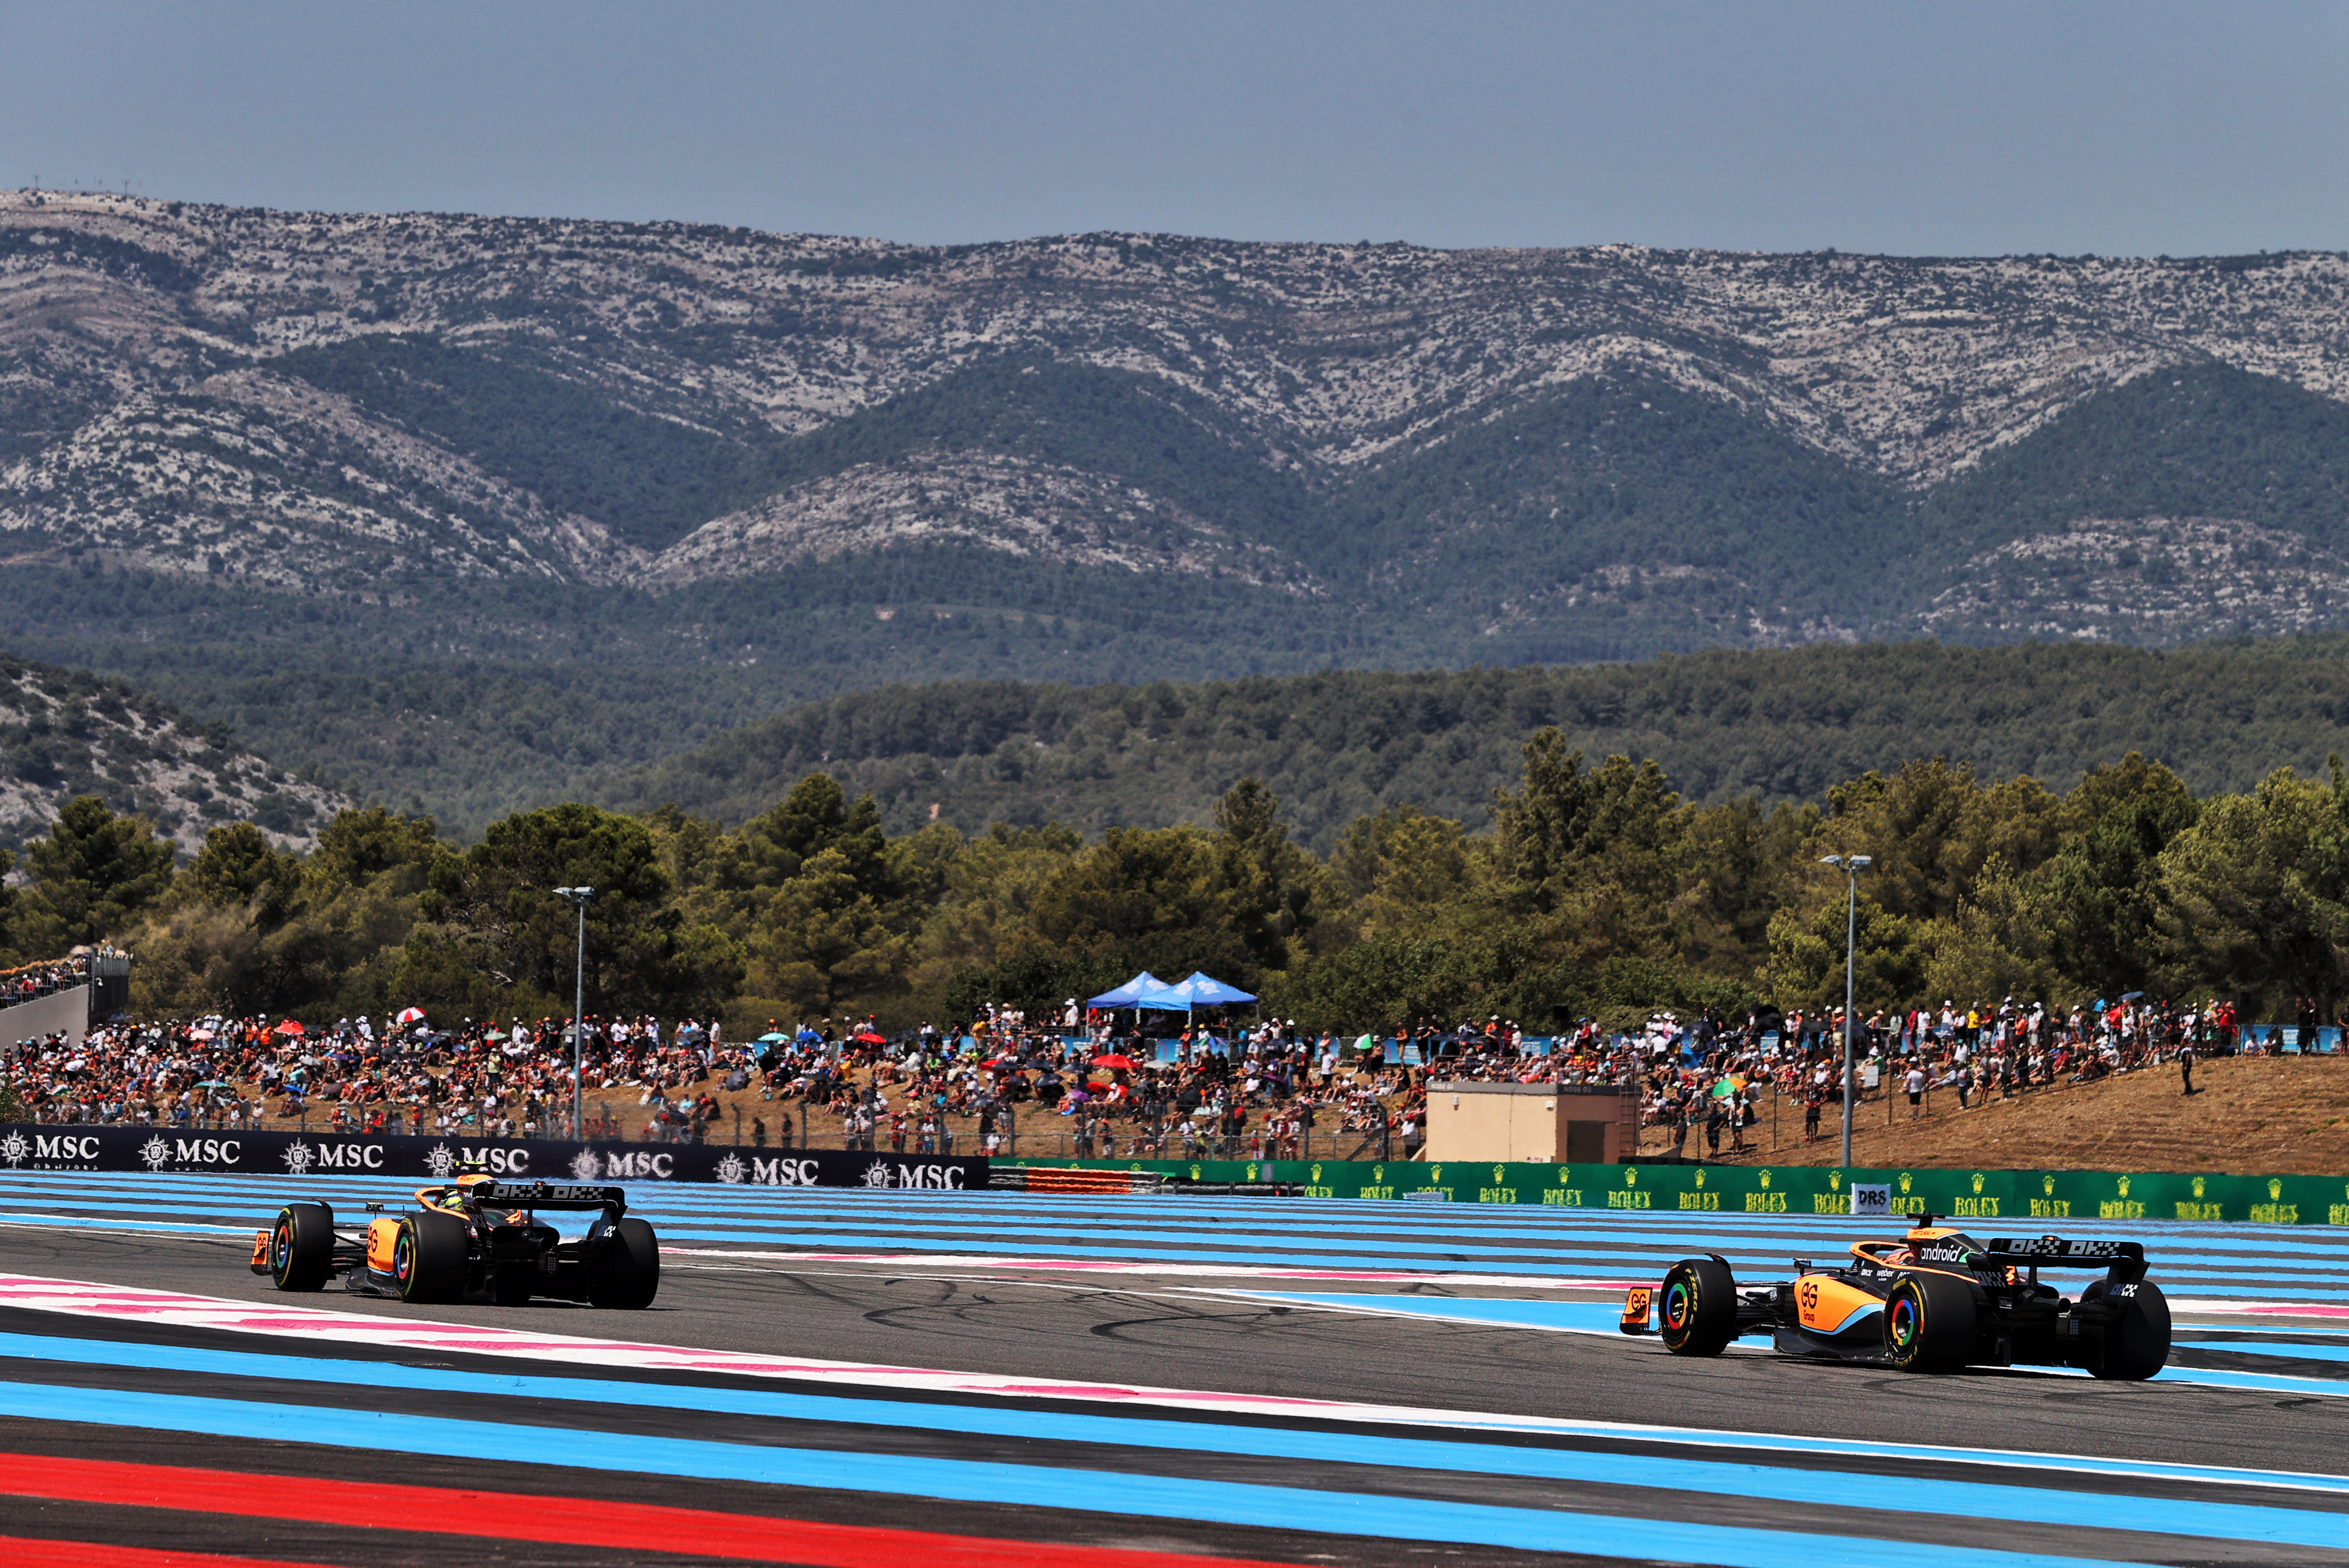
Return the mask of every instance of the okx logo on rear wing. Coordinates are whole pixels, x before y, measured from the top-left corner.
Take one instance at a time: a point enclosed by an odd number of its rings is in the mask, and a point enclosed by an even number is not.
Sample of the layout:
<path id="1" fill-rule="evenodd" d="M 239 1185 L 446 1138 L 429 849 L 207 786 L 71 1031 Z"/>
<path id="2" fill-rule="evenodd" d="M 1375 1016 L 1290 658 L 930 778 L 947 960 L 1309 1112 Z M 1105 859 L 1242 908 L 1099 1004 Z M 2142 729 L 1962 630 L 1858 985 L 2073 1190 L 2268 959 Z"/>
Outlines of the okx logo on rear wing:
<path id="1" fill-rule="evenodd" d="M 1996 1262 L 2042 1266 L 2087 1265 L 2105 1264 L 2113 1279 L 2127 1280 L 2143 1277 L 2147 1268 L 2143 1245 L 2137 1242 L 2093 1241 L 2046 1236 L 2035 1239 L 1994 1239 L 1988 1243 L 1985 1256 Z"/>

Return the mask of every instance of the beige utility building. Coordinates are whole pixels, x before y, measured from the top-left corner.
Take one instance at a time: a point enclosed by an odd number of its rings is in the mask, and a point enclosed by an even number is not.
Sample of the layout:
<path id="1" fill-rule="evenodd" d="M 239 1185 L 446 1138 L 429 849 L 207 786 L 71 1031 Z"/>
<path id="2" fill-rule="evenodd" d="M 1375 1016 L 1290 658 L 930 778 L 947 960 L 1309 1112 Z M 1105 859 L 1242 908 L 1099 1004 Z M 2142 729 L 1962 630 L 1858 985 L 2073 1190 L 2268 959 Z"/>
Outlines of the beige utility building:
<path id="1" fill-rule="evenodd" d="M 1636 1154 L 1640 1100 L 1634 1085 L 1568 1085 L 1472 1082 L 1433 1082 L 1428 1088 L 1425 1157 L 1435 1161 L 1601 1164 L 1628 1162 Z"/>

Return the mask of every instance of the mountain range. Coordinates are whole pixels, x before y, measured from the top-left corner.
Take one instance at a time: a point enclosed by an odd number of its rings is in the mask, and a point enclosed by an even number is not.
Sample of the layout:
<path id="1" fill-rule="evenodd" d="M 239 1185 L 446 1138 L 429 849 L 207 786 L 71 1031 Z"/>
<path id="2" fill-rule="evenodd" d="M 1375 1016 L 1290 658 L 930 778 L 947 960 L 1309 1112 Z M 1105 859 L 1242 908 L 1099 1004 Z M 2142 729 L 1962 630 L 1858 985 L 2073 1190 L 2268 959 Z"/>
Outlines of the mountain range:
<path id="1" fill-rule="evenodd" d="M 1611 657 L 1673 647 L 1778 644 L 1865 635 L 2079 636 L 2144 641 L 2332 625 L 2349 563 L 2349 260 L 2330 254 L 2153 260 L 1763 255 L 1631 248 L 1460 252 L 1094 234 L 944 249 L 677 224 L 275 213 L 100 195 L 0 196 L 0 524 L 15 561 L 81 562 L 347 602 L 435 605 L 465 586 L 615 590 L 651 601 L 623 617 L 637 628 L 670 621 L 707 657 L 746 628 L 697 607 L 719 593 L 772 609 L 850 600 L 868 618 L 1067 607 L 1080 632 L 1129 598 L 1217 589 L 1204 611 L 1282 616 L 1313 659 L 1419 649 L 1445 662 Z"/>
<path id="2" fill-rule="evenodd" d="M 714 740 L 728 726 L 854 689 L 955 678 L 1138 682 L 1363 669 L 1508 667 L 1867 639 L 2185 641 L 2349 628 L 2349 257 L 2303 253 L 2199 258 L 1928 258 L 1583 248 L 1442 252 L 1393 244 L 1286 245 L 1108 233 L 946 248 L 673 223 L 298 213 L 23 190 L 0 198 L 0 647 L 119 675 L 353 789 L 454 803 L 464 820 Z M 438 763 L 449 732 L 504 754 Z"/>

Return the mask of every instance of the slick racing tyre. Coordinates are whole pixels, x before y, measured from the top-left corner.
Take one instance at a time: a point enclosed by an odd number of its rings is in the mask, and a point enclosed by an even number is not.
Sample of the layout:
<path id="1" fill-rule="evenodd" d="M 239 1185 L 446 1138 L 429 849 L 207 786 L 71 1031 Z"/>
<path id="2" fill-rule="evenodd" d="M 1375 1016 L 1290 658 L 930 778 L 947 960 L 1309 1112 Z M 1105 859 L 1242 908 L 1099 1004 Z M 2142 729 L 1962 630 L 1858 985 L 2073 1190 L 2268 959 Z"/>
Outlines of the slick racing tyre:
<path id="1" fill-rule="evenodd" d="M 395 1242 L 392 1271 L 394 1282 L 403 1300 L 413 1303 L 452 1302 L 462 1298 L 469 1260 L 468 1227 L 465 1220 L 454 1215 L 427 1210 L 403 1217 Z"/>
<path id="2" fill-rule="evenodd" d="M 1715 1356 L 1735 1337 L 1737 1305 L 1733 1275 L 1729 1266 L 1716 1259 L 1687 1259 L 1674 1264 L 1665 1277 L 1657 1299 L 1661 1338 L 1667 1349 L 1676 1355 Z"/>
<path id="3" fill-rule="evenodd" d="M 1977 1314 L 1972 1288 L 1964 1281 L 1944 1273 L 1908 1273 L 1894 1285 L 1886 1301 L 1883 1315 L 1887 1358 L 1893 1366 L 1903 1371 L 1928 1373 L 1956 1371 L 1965 1365 L 1974 1347 L 1977 1332 Z"/>
<path id="4" fill-rule="evenodd" d="M 276 1289 L 286 1292 L 316 1292 L 322 1289 L 331 1276 L 335 1238 L 331 1208 L 323 1203 L 296 1201 L 282 1208 L 274 1230 L 268 1256 L 270 1275 Z"/>
<path id="5" fill-rule="evenodd" d="M 636 1311 L 648 1306 L 655 1298 L 659 1283 L 659 1257 L 656 1235 L 649 1224 L 641 1219 L 626 1217 L 617 1220 L 589 1263 L 588 1301 L 593 1307 Z"/>
<path id="6" fill-rule="evenodd" d="M 2171 1344 L 2171 1320 L 2165 1296 L 2158 1286 L 2145 1280 L 2116 1285 L 2101 1280 L 2091 1283 L 2083 1293 L 2082 1304 L 2103 1301 L 2116 1314 L 2105 1329 L 2100 1352 L 2092 1353 L 2086 1367 L 2097 1379 L 2142 1380 L 2152 1377 L 2165 1366 Z"/>

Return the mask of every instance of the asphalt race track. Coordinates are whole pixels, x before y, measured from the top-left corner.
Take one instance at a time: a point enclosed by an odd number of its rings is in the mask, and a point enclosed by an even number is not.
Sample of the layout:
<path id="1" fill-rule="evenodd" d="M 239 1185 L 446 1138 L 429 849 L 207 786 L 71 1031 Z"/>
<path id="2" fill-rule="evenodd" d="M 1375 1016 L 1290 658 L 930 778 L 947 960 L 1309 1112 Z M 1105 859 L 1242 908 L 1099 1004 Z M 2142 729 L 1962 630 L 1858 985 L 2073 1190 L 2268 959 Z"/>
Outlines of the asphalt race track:
<path id="1" fill-rule="evenodd" d="M 244 1266 L 252 1235 L 287 1197 L 401 1199 L 380 1180 L 0 1172 L 0 1563 L 688 1563 L 722 1559 L 916 1568 L 1030 1564 L 1704 1563 L 1708 1564 L 2349 1562 L 2349 1231 L 2069 1220 L 2065 1234 L 2139 1237 L 2179 1319 L 2170 1370 L 2141 1386 L 2026 1370 L 1926 1378 L 1784 1361 L 1749 1341 L 1715 1361 L 1683 1361 L 1611 1329 L 1621 1281 L 1654 1279 L 1671 1257 L 1716 1251 L 1756 1281 L 1884 1228 L 1833 1219 L 1203 1199 L 632 1186 L 632 1207 L 661 1230 L 664 1282 L 652 1310 L 624 1314 L 566 1305 L 409 1307 L 341 1293 L 282 1296 Z"/>

